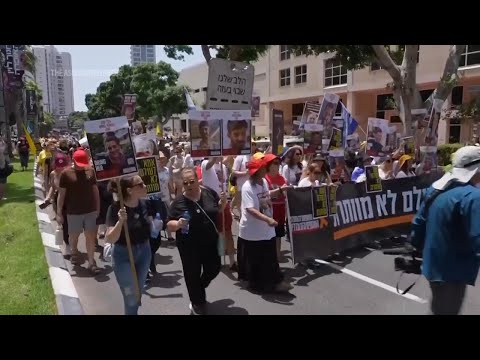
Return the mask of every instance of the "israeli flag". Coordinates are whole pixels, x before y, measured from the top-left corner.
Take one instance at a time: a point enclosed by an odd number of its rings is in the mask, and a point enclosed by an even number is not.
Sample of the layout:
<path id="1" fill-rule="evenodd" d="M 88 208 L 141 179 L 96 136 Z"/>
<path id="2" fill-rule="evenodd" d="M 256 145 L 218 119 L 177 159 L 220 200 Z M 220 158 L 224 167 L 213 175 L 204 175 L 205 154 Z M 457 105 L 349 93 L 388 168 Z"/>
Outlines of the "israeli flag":
<path id="1" fill-rule="evenodd" d="M 344 105 L 342 102 L 342 118 L 344 119 L 345 123 L 346 134 L 347 136 L 353 134 L 357 128 L 358 127 L 358 123 Z"/>
<path id="2" fill-rule="evenodd" d="M 197 108 L 194 103 L 191 97 L 186 88 L 184 88 L 185 95 L 187 103 L 187 106 L 189 111 L 192 110 L 201 110 Z"/>

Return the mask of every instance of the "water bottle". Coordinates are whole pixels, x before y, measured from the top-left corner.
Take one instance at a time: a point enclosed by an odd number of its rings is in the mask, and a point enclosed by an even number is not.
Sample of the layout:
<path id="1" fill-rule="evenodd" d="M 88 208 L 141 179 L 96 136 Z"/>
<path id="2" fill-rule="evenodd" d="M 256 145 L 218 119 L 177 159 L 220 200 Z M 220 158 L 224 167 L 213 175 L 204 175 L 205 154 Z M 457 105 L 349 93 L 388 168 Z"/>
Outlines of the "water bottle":
<path id="1" fill-rule="evenodd" d="M 156 213 L 156 215 L 152 223 L 151 232 L 151 238 L 156 239 L 157 239 L 160 233 L 161 228 L 163 224 L 159 213 Z"/>
<path id="2" fill-rule="evenodd" d="M 181 232 L 182 234 L 187 235 L 189 232 L 189 224 L 187 223 L 183 228 L 182 226 Z M 188 211 L 185 211 L 182 216 L 182 218 L 188 221 L 190 221 L 190 215 Z"/>

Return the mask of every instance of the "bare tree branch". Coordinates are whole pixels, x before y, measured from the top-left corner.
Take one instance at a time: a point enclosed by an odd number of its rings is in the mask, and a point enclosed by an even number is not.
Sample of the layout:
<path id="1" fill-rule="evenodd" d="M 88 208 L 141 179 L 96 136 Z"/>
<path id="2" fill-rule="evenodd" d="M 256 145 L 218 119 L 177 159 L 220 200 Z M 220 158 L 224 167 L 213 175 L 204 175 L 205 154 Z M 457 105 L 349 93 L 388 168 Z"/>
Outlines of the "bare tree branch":
<path id="1" fill-rule="evenodd" d="M 445 101 L 448 96 L 455 85 L 458 78 L 458 69 L 460 60 L 462 53 L 464 53 L 466 45 L 452 45 L 449 51 L 449 55 L 446 62 L 442 77 L 431 99 L 435 98 L 440 99 Z"/>
<path id="2" fill-rule="evenodd" d="M 202 52 L 205 59 L 208 65 L 210 61 L 212 57 L 211 58 L 210 50 L 208 46 L 209 45 L 201 45 Z"/>
<path id="3" fill-rule="evenodd" d="M 401 83 L 402 79 L 401 78 L 401 73 L 399 68 L 394 62 L 384 45 L 371 45 L 381 65 L 390 75 L 394 81 L 394 82 Z"/>

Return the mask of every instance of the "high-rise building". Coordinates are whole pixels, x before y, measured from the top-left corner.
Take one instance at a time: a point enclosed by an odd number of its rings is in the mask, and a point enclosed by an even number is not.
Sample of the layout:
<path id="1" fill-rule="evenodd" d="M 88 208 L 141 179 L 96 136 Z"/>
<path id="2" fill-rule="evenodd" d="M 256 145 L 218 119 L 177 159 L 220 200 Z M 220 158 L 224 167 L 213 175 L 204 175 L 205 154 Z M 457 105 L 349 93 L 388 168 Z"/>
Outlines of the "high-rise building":
<path id="1" fill-rule="evenodd" d="M 141 64 L 148 63 L 156 63 L 156 45 L 131 45 L 130 50 L 131 61 L 131 65 L 134 66 Z"/>
<path id="2" fill-rule="evenodd" d="M 42 91 L 43 103 L 44 111 L 48 111 L 56 117 L 67 116 L 74 111 L 73 89 L 72 68 L 71 54 L 64 52 L 58 52 L 56 48 L 52 45 L 34 46 L 33 49 L 36 59 L 35 72 L 35 80 Z"/>

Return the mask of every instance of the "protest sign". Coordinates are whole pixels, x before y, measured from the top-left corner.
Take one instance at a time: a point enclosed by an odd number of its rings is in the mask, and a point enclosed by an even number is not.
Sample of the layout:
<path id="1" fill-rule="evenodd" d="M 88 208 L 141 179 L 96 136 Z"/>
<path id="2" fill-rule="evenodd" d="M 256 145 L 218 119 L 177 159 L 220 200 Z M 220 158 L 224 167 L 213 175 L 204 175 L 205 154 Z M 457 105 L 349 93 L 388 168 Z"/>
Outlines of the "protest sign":
<path id="1" fill-rule="evenodd" d="M 334 215 L 336 215 L 337 211 L 336 201 L 336 197 L 338 186 L 336 185 L 331 185 L 329 186 L 328 187 L 328 194 L 329 216 Z"/>
<path id="2" fill-rule="evenodd" d="M 132 134 L 136 136 L 136 135 L 140 135 L 144 133 L 143 125 L 142 122 L 137 120 L 137 121 L 132 122 Z"/>
<path id="3" fill-rule="evenodd" d="M 376 157 L 385 155 L 386 145 L 386 139 L 389 127 L 388 120 L 382 119 L 372 118 L 368 118 L 367 155 Z"/>
<path id="4" fill-rule="evenodd" d="M 107 180 L 112 178 L 125 176 L 134 174 L 138 172 L 135 156 L 134 148 L 130 134 L 128 122 L 125 116 L 88 121 L 84 125 L 97 179 L 99 181 Z"/>
<path id="5" fill-rule="evenodd" d="M 439 99 L 434 99 L 429 121 L 425 136 L 424 143 L 427 146 L 437 146 L 438 138 L 438 128 L 441 115 L 441 112 L 444 101 Z"/>
<path id="6" fill-rule="evenodd" d="M 318 124 L 314 124 L 308 123 L 304 125 L 304 141 L 303 146 L 304 150 L 304 154 L 313 154 L 317 152 L 322 152 L 322 131 L 323 127 Z"/>
<path id="7" fill-rule="evenodd" d="M 222 120 L 223 127 L 222 136 L 222 155 L 246 155 L 251 154 L 251 112 L 243 110 L 244 111 L 237 111 L 223 112 L 225 113 Z"/>
<path id="8" fill-rule="evenodd" d="M 160 187 L 160 183 L 158 175 L 157 163 L 155 157 L 151 156 L 151 157 L 136 158 L 138 169 L 139 175 L 142 179 L 147 189 L 147 195 L 156 194 L 161 192 Z"/>
<path id="9" fill-rule="evenodd" d="M 381 192 L 382 190 L 382 183 L 378 169 L 378 166 L 374 165 L 366 165 L 364 168 L 366 178 L 365 182 L 366 188 L 366 193 L 370 193 Z"/>
<path id="10" fill-rule="evenodd" d="M 308 124 L 317 124 L 318 122 L 318 118 L 320 111 L 320 104 L 316 102 L 305 102 L 305 104 L 301 120 L 302 128 L 303 130 L 303 125 Z"/>
<path id="11" fill-rule="evenodd" d="M 121 115 L 126 117 L 129 122 L 133 121 L 135 117 L 136 101 L 136 95 L 134 94 L 125 94 L 124 97 Z"/>
<path id="12" fill-rule="evenodd" d="M 133 141 L 135 150 L 135 154 L 136 158 L 151 156 L 158 156 L 158 152 L 156 144 L 156 135 L 151 133 L 146 133 L 134 136 L 133 137 Z"/>
<path id="13" fill-rule="evenodd" d="M 322 186 L 318 187 L 311 187 L 312 197 L 312 214 L 314 214 L 314 220 L 319 218 L 328 216 L 329 211 L 328 198 L 328 186 Z"/>
<path id="14" fill-rule="evenodd" d="M 351 152 L 355 152 L 359 151 L 360 147 L 360 140 L 358 134 L 354 133 L 356 134 L 347 135 L 346 140 L 346 148 Z"/>
<path id="15" fill-rule="evenodd" d="M 419 172 L 424 173 L 429 173 L 433 170 L 436 170 L 437 166 L 437 147 L 431 146 L 421 146 L 420 149 L 420 163 L 418 168 L 417 168 Z"/>
<path id="16" fill-rule="evenodd" d="M 214 58 L 210 60 L 208 68 L 209 69 L 208 80 L 206 104 L 207 109 L 236 110 L 249 110 L 248 118 L 251 118 L 252 106 L 252 101 L 254 78 L 254 66 L 249 64 L 218 58 Z"/>
<path id="17" fill-rule="evenodd" d="M 325 94 L 322 102 L 320 110 L 318 119 L 318 123 L 324 126 L 325 131 L 328 137 L 333 126 L 333 120 L 335 115 L 338 102 L 340 98 L 337 94 Z"/>
<path id="18" fill-rule="evenodd" d="M 404 154 L 407 155 L 414 157 L 415 153 L 415 141 L 414 137 L 410 137 L 405 137 L 401 138 L 401 149 L 403 149 Z"/>
<path id="19" fill-rule="evenodd" d="M 222 119 L 217 117 L 213 118 L 212 111 L 203 111 L 191 110 L 189 113 L 191 140 L 191 157 L 197 157 L 220 156 L 222 153 L 222 148 L 221 144 L 222 140 Z"/>

